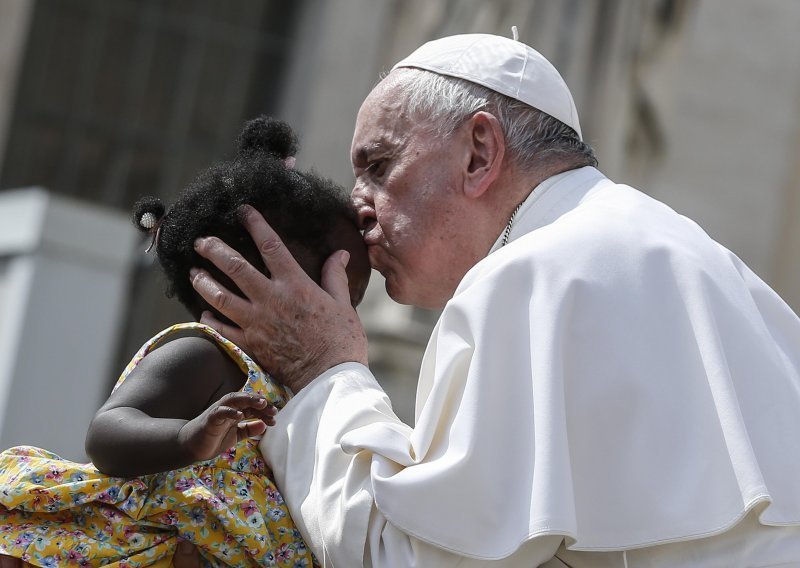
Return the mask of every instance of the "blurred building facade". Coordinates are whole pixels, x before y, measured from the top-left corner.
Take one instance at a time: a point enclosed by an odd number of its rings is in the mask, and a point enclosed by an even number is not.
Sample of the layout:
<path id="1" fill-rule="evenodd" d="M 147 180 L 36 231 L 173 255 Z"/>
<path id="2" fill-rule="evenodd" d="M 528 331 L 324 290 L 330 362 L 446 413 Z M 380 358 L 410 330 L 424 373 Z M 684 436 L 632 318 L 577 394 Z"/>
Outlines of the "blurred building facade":
<path id="1" fill-rule="evenodd" d="M 522 38 L 556 64 L 574 93 L 586 139 L 596 148 L 602 171 L 617 181 L 630 183 L 692 217 L 775 287 L 797 311 L 800 305 L 800 200 L 800 66 L 797 62 L 800 4 L 791 0 L 569 0 L 253 0 L 5 0 L 0 3 L 0 190 L 38 184 L 57 194 L 127 212 L 138 194 L 149 193 L 168 198 L 201 168 L 229 152 L 243 120 L 264 112 L 290 121 L 301 135 L 300 167 L 313 167 L 345 185 L 352 184 L 348 147 L 358 106 L 381 74 L 422 42 L 453 33 L 486 32 L 508 35 L 515 24 Z M 377 273 L 360 311 L 370 336 L 372 366 L 404 420 L 412 421 L 415 378 L 424 346 L 437 314 L 394 304 L 386 297 Z M 119 342 L 108 381 L 143 341 L 167 324 L 187 317 L 179 305 L 163 297 L 162 285 L 151 259 L 139 252 L 131 277 L 126 314 L 119 319 Z"/>

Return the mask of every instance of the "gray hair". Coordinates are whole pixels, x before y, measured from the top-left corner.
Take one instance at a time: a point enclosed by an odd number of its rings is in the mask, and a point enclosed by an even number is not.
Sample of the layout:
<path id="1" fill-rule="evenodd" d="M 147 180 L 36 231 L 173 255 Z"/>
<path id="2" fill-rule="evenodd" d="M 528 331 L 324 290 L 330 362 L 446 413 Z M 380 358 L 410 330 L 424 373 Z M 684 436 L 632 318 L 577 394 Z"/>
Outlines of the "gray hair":
<path id="1" fill-rule="evenodd" d="M 586 165 L 596 166 L 597 162 L 593 149 L 579 138 L 575 130 L 549 115 L 522 102 L 477 84 L 468 81 L 414 68 L 400 68 L 391 73 L 391 80 L 406 96 L 405 109 L 408 113 L 429 121 L 435 134 L 444 139 L 450 136 L 474 113 L 484 110 L 496 116 L 506 138 L 506 146 L 513 163 L 523 171 L 529 172 L 544 164 L 565 162 L 576 167 Z"/>

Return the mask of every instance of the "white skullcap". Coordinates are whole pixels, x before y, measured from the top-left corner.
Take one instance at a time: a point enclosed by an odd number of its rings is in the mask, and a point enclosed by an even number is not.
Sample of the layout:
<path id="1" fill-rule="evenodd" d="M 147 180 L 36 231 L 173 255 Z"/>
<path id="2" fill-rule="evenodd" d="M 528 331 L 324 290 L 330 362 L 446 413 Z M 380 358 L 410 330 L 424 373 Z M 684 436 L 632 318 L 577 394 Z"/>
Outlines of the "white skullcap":
<path id="1" fill-rule="evenodd" d="M 464 34 L 451 36 L 427 42 L 394 66 L 393 70 L 399 68 L 418 68 L 476 83 L 522 102 L 546 113 L 574 129 L 578 136 L 582 137 L 576 108 L 571 94 L 565 82 L 553 65 L 538 52 L 520 41 L 490 34 Z"/>

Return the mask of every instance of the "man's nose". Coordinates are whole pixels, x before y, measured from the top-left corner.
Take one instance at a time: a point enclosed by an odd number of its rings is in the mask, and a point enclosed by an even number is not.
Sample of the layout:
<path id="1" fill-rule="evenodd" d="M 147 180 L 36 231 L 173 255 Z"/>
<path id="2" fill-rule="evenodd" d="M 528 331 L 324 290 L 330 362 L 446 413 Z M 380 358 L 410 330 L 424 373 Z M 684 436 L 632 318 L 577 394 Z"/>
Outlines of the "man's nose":
<path id="1" fill-rule="evenodd" d="M 367 230 L 376 223 L 376 214 L 373 203 L 369 197 L 369 193 L 357 183 L 351 193 L 351 202 L 355 212 L 356 210 L 358 227 L 363 231 Z"/>

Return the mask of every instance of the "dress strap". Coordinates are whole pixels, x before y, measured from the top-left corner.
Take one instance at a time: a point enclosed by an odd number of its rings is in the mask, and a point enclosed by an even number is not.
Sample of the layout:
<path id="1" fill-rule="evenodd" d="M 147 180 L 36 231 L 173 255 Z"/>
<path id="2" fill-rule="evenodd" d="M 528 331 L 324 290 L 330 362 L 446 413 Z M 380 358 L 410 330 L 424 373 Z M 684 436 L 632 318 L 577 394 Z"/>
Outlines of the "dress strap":
<path id="1" fill-rule="evenodd" d="M 181 332 L 192 331 L 203 334 L 211 338 L 221 346 L 247 377 L 245 384 L 242 390 L 248 392 L 255 392 L 264 396 L 273 404 L 281 408 L 289 398 L 287 391 L 272 378 L 268 373 L 264 372 L 258 364 L 238 346 L 224 337 L 208 325 L 197 322 L 187 322 L 173 325 L 163 330 L 145 343 L 128 364 L 114 387 L 114 391 L 121 385 L 129 374 L 145 356 L 159 346 L 169 337 Z"/>

